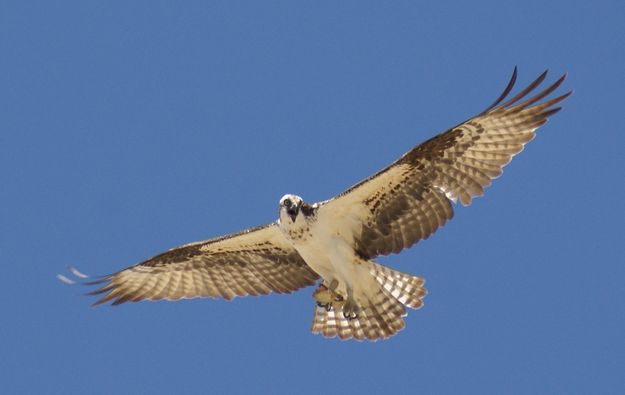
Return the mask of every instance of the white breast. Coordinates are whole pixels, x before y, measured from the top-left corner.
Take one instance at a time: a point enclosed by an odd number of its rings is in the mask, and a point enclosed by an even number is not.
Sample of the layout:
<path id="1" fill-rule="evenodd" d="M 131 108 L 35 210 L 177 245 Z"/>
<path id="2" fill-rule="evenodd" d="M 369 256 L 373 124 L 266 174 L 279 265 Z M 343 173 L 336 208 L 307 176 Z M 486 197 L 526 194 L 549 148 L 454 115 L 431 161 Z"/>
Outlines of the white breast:
<path id="1" fill-rule="evenodd" d="M 325 280 L 325 284 L 329 286 L 335 280 L 339 282 L 337 290 L 345 296 L 347 287 L 353 288 L 354 281 L 359 277 L 358 273 L 365 269 L 359 266 L 360 260 L 355 254 L 351 239 L 353 232 L 348 221 L 337 221 L 333 218 L 318 217 L 309 223 L 300 214 L 294 223 L 287 218 L 280 221 L 280 227 L 287 238 L 311 268 Z"/>

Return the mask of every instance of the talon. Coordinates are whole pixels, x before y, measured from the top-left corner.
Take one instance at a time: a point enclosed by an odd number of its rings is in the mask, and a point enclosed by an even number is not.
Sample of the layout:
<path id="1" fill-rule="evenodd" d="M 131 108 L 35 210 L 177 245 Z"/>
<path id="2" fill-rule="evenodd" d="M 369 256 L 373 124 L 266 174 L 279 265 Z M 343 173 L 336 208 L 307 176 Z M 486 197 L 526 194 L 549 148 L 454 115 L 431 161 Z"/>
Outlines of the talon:
<path id="1" fill-rule="evenodd" d="M 344 310 L 344 306 L 347 300 L 340 294 L 331 288 L 321 284 L 318 288 L 313 294 L 314 299 L 315 299 L 317 306 L 324 308 L 328 311 L 337 311 Z M 357 315 L 358 308 L 357 304 L 355 307 L 350 310 L 357 312 L 349 315 L 351 316 L 355 314 Z M 335 280 L 332 285 L 336 286 Z"/>
<path id="2" fill-rule="evenodd" d="M 353 320 L 357 318 L 358 318 L 358 314 L 354 311 L 343 311 L 344 318 L 345 318 L 348 320 Z"/>
<path id="3" fill-rule="evenodd" d="M 343 314 L 346 319 L 351 320 L 358 318 L 360 308 L 356 302 L 352 297 L 350 297 L 344 302 L 343 307 Z"/>
<path id="4" fill-rule="evenodd" d="M 325 286 L 326 285 L 321 284 L 318 288 L 313 294 L 313 296 L 318 306 L 327 308 L 329 312 L 333 307 L 339 306 L 343 300 L 343 297 L 334 291 Z"/>

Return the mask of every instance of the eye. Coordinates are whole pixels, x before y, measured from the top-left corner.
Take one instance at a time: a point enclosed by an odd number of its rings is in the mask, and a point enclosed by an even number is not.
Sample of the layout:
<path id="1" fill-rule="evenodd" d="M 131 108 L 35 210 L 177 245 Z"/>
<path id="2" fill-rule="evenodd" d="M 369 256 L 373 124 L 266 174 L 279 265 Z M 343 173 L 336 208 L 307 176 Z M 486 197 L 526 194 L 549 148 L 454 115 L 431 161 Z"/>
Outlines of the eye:
<path id="1" fill-rule="evenodd" d="M 290 208 L 292 205 L 292 203 L 290 199 L 286 199 L 283 204 L 286 208 Z"/>

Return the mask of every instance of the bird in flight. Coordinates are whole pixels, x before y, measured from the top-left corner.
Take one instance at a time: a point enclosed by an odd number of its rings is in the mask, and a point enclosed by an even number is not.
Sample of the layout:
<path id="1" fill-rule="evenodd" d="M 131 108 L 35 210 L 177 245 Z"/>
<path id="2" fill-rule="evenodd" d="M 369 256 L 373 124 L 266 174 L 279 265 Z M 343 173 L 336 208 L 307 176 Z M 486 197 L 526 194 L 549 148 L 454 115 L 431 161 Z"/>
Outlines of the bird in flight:
<path id="1" fill-rule="evenodd" d="M 426 291 L 422 278 L 386 267 L 373 261 L 377 256 L 397 253 L 428 237 L 453 217 L 453 203 L 459 201 L 465 207 L 502 173 L 502 169 L 534 136 L 536 130 L 561 108 L 556 106 L 573 92 L 544 100 L 561 85 L 566 74 L 543 90 L 537 90 L 546 77 L 546 71 L 519 93 L 507 99 L 517 79 L 516 67 L 509 83 L 494 103 L 481 113 L 415 147 L 390 165 L 331 199 L 312 204 L 293 194 L 284 195 L 279 202 L 279 217 L 275 222 L 236 233 L 180 246 L 112 274 L 87 283 L 100 287 L 90 294 L 102 296 L 95 305 L 110 302 L 114 305 L 145 300 L 174 300 L 206 297 L 231 299 L 237 296 L 289 293 L 308 286 L 319 285 L 313 294 L 315 306 L 311 331 L 329 338 L 368 340 L 386 339 L 404 328 L 407 309 L 421 308 Z"/>

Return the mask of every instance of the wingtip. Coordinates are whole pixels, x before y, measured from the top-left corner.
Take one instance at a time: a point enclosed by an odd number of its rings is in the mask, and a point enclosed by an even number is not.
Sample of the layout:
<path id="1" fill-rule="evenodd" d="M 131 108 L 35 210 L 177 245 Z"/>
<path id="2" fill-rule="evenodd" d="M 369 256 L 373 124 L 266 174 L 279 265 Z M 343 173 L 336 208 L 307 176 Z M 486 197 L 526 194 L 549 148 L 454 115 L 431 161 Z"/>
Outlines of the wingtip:
<path id="1" fill-rule="evenodd" d="M 72 265 L 68 265 L 67 268 L 70 273 L 77 277 L 81 279 L 85 279 L 91 277 L 81 272 L 73 266 Z"/>
<path id="2" fill-rule="evenodd" d="M 562 99 L 559 101 L 562 101 L 573 95 L 574 91 L 575 90 L 570 90 L 559 97 Z"/>
<path id="3" fill-rule="evenodd" d="M 110 293 L 108 294 L 107 294 L 93 303 L 92 302 L 91 307 L 97 307 L 106 303 L 112 300 L 113 299 L 115 299 L 115 295 L 113 295 Z"/>
<path id="4" fill-rule="evenodd" d="M 554 108 L 544 112 L 545 120 L 545 121 L 552 116 L 556 114 L 562 110 L 562 107 L 556 107 Z"/>
<path id="5" fill-rule="evenodd" d="M 98 307 L 102 305 L 107 301 L 104 300 L 99 300 L 97 301 L 93 303 L 92 303 L 90 307 L 94 308 Z"/>
<path id="6" fill-rule="evenodd" d="M 75 278 L 71 278 L 63 274 L 57 274 L 55 277 L 59 280 L 67 284 L 71 285 L 80 284 L 85 284 L 81 281 L 90 278 L 90 276 L 81 272 L 75 267 L 71 265 L 67 265 L 67 271 Z"/>
<path id="7" fill-rule="evenodd" d="M 62 282 L 69 285 L 75 285 L 76 283 L 76 281 L 72 280 L 65 276 L 61 274 L 57 274 L 55 277 Z"/>
<path id="8" fill-rule="evenodd" d="M 512 90 L 516 83 L 517 78 L 518 74 L 518 68 L 515 64 L 512 75 L 508 83 L 503 91 L 496 100 L 478 115 L 483 115 L 487 113 L 498 106 L 508 95 Z"/>

